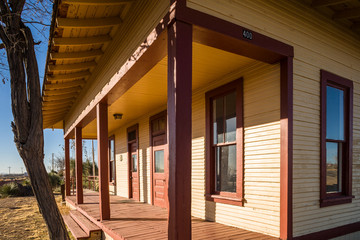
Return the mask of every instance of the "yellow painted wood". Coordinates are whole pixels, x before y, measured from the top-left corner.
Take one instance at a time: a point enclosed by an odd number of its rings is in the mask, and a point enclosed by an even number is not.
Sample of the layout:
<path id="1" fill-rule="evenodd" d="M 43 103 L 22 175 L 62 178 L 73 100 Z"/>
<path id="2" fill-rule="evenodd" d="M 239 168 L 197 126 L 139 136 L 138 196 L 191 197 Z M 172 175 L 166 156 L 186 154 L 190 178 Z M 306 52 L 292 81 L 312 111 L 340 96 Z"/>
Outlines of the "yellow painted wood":
<path id="1" fill-rule="evenodd" d="M 45 94 L 48 96 L 57 95 L 63 95 L 71 93 L 71 94 L 79 92 L 81 89 L 81 87 L 71 87 L 73 88 L 59 89 L 45 90 Z"/>
<path id="2" fill-rule="evenodd" d="M 103 55 L 103 52 L 99 49 L 95 50 L 79 52 L 73 52 L 55 53 L 50 53 L 50 58 L 55 60 L 62 59 L 80 59 L 93 57 L 97 57 Z"/>
<path id="3" fill-rule="evenodd" d="M 113 39 L 108 35 L 102 35 L 104 36 L 88 37 L 76 37 L 58 38 L 54 38 L 53 41 L 54 45 L 57 46 L 79 46 L 86 45 L 101 44 L 106 43 L 111 41 Z"/>
<path id="4" fill-rule="evenodd" d="M 86 5 L 93 5 L 98 6 L 102 5 L 109 6 L 120 5 L 132 3 L 135 0 L 63 0 L 62 2 L 63 4 L 67 4 Z"/>
<path id="5" fill-rule="evenodd" d="M 49 106 L 43 105 L 42 108 L 43 111 L 49 111 L 57 109 L 68 109 L 72 106 L 68 104 L 61 104 L 60 106 L 60 104 L 57 106 Z"/>
<path id="6" fill-rule="evenodd" d="M 97 65 L 95 61 L 91 61 L 91 62 L 78 63 L 74 64 L 54 65 L 48 65 L 49 71 L 68 71 L 79 70 L 83 70 L 95 67 Z"/>
<path id="7" fill-rule="evenodd" d="M 56 83 L 60 81 L 68 82 L 75 79 L 85 78 L 90 76 L 90 72 L 88 71 L 82 71 L 80 72 L 73 73 L 67 74 L 61 74 L 51 75 L 47 75 L 47 80 L 51 82 L 52 83 Z"/>
<path id="8" fill-rule="evenodd" d="M 43 111 L 42 111 L 44 116 L 47 115 L 51 115 L 49 116 L 53 115 L 60 114 L 65 112 L 68 111 L 69 107 L 62 109 L 53 109 L 51 110 L 43 109 Z"/>
<path id="9" fill-rule="evenodd" d="M 54 107 L 61 105 L 69 104 L 69 105 L 73 103 L 75 101 L 73 100 L 69 99 L 71 100 L 65 100 L 61 101 L 61 103 L 56 102 L 51 100 L 48 101 L 44 100 L 43 102 L 43 106 Z"/>
<path id="10" fill-rule="evenodd" d="M 57 23 L 57 26 L 63 28 L 94 28 L 109 27 L 118 25 L 122 23 L 122 19 L 117 17 L 112 17 L 110 18 L 89 19 L 78 19 L 62 18 L 58 18 L 56 19 Z"/>
<path id="11" fill-rule="evenodd" d="M 76 81 L 71 81 L 63 83 L 55 83 L 53 84 L 49 83 L 45 83 L 45 90 L 59 89 L 70 88 L 79 86 L 83 86 L 85 83 L 85 81 L 83 80 L 74 80 Z"/>
<path id="12" fill-rule="evenodd" d="M 66 94 L 66 95 L 50 96 L 43 96 L 43 100 L 46 101 L 56 101 L 61 100 L 61 101 L 65 100 L 69 100 L 73 101 L 76 97 L 77 94 Z"/>

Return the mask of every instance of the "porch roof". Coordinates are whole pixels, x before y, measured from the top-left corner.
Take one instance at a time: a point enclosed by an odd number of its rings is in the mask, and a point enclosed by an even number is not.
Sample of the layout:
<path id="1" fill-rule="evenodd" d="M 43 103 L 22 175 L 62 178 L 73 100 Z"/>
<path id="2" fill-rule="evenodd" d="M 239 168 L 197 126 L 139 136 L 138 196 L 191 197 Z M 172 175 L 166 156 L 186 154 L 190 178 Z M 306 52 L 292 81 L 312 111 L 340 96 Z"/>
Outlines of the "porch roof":
<path id="1" fill-rule="evenodd" d="M 167 210 L 159 207 L 144 203 L 138 202 L 125 198 L 117 196 L 110 196 L 111 219 L 100 222 L 99 207 L 99 194 L 88 190 L 84 192 L 84 204 L 75 205 L 75 196 L 67 197 L 67 202 L 93 222 L 114 239 L 167 239 Z M 242 229 L 224 225 L 219 223 L 202 220 L 203 219 L 192 217 L 192 239 L 264 239 L 272 240 L 278 238 Z"/>
<path id="2" fill-rule="evenodd" d="M 116 41 L 116 36 L 124 33 L 131 23 L 128 19 L 135 15 L 140 11 L 144 11 L 146 5 L 141 1 L 125 0 L 56 0 L 54 4 L 53 13 L 47 57 L 43 87 L 43 128 L 63 128 L 63 121 L 65 116 L 69 111 L 92 74 L 102 61 L 104 61 L 103 56 L 107 51 L 111 51 L 110 47 L 112 42 Z"/>

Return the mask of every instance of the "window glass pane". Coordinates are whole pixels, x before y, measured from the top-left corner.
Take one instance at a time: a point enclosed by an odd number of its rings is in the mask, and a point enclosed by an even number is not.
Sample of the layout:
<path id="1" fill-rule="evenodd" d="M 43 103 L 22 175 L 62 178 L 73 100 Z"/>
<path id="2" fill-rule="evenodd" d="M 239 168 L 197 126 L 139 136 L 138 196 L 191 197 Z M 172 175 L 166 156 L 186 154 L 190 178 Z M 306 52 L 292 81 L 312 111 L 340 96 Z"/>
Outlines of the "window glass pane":
<path id="1" fill-rule="evenodd" d="M 225 97 L 225 109 L 226 125 L 225 142 L 231 142 L 236 141 L 236 92 L 234 92 L 226 96 Z"/>
<path id="2" fill-rule="evenodd" d="M 129 132 L 128 135 L 128 141 L 131 141 L 136 140 L 136 130 Z"/>
<path id="3" fill-rule="evenodd" d="M 214 144 L 221 143 L 225 142 L 224 141 L 224 134 L 223 136 L 224 130 L 224 97 L 219 97 L 221 98 L 214 99 L 213 102 L 213 131 L 214 135 L 213 138 Z"/>
<path id="4" fill-rule="evenodd" d="M 326 138 L 336 140 L 344 140 L 344 91 L 333 87 L 327 86 L 326 115 Z"/>
<path id="5" fill-rule="evenodd" d="M 164 173 L 164 150 L 158 150 L 160 151 L 155 151 L 154 156 L 155 160 L 154 164 L 155 162 L 155 172 L 158 173 Z"/>
<path id="6" fill-rule="evenodd" d="M 112 140 L 114 139 L 110 140 L 110 161 L 114 161 L 115 157 L 115 151 L 114 140 Z"/>
<path id="7" fill-rule="evenodd" d="M 116 162 L 112 161 L 110 163 L 110 177 L 109 175 L 110 182 L 114 181 L 115 179 L 115 163 Z"/>
<path id="8" fill-rule="evenodd" d="M 132 172 L 137 172 L 137 154 L 133 154 L 132 157 Z"/>
<path id="9" fill-rule="evenodd" d="M 341 167 L 342 157 L 342 143 L 327 142 L 326 145 L 326 191 L 327 193 L 336 192 L 340 192 L 342 191 L 341 186 L 341 179 L 342 179 L 341 175 L 342 169 L 341 171 L 342 165 Z"/>
<path id="10" fill-rule="evenodd" d="M 230 145 L 228 146 L 216 147 L 216 191 L 227 192 L 236 192 L 236 172 L 237 168 L 236 163 L 236 145 Z"/>

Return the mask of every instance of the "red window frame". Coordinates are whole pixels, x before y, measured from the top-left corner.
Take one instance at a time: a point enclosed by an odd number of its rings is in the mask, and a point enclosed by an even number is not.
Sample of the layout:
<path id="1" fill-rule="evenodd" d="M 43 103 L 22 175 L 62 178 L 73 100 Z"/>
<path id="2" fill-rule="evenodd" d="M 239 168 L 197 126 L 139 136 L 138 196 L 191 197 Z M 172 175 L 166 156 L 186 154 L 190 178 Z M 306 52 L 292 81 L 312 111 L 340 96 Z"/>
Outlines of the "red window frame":
<path id="1" fill-rule="evenodd" d="M 116 164 L 115 159 L 116 155 L 115 140 L 115 136 L 113 135 L 108 138 L 108 149 L 109 155 L 108 153 L 109 161 L 109 183 L 113 185 L 115 185 L 116 179 Z M 113 160 L 111 160 L 111 141 L 114 141 L 114 153 Z M 115 176 L 112 176 L 113 172 L 112 171 L 112 163 L 113 161 L 114 173 L 115 171 Z"/>
<path id="2" fill-rule="evenodd" d="M 321 145 L 321 159 L 320 170 L 321 168 L 320 177 L 320 207 L 324 207 L 347 203 L 351 203 L 353 198 L 352 193 L 352 148 L 353 140 L 352 142 L 353 109 L 353 83 L 352 81 L 323 70 L 321 70 Z M 326 142 L 339 142 L 326 138 L 326 119 L 327 97 L 327 86 L 333 87 L 344 91 L 344 140 L 340 142 L 344 145 L 342 157 L 342 171 L 341 192 L 331 193 L 326 192 L 327 163 L 326 158 Z"/>
<path id="3" fill-rule="evenodd" d="M 241 78 L 234 81 L 210 91 L 205 94 L 206 100 L 206 195 L 206 200 L 215 202 L 243 206 L 243 135 L 243 79 Z M 212 100 L 219 97 L 224 96 L 236 90 L 236 141 L 232 143 L 227 143 L 224 145 L 236 144 L 236 162 L 237 166 L 236 177 L 236 193 L 224 192 L 220 192 L 216 191 L 216 187 L 215 180 L 216 182 L 215 163 L 215 146 L 213 144 L 212 111 Z"/>

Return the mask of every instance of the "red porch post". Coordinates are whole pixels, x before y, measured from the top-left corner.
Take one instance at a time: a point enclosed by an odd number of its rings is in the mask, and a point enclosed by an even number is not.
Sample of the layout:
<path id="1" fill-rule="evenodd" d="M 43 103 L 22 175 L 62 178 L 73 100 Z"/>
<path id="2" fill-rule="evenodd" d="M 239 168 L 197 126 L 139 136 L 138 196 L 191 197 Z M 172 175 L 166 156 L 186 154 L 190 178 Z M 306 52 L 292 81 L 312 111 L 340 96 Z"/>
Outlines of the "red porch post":
<path id="1" fill-rule="evenodd" d="M 99 173 L 99 194 L 100 200 L 99 198 L 100 210 L 100 220 L 106 220 L 110 219 L 110 211 L 109 188 L 109 171 L 108 148 L 108 109 L 106 103 L 100 103 L 96 105 L 97 121 L 97 133 L 98 151 Z"/>
<path id="2" fill-rule="evenodd" d="M 191 114 L 192 108 L 192 48 L 192 25 L 179 21 L 174 20 L 168 27 L 168 99 L 167 103 L 168 123 L 169 165 L 169 178 L 168 195 L 169 199 L 168 234 L 168 239 L 191 239 L 191 146 L 192 134 L 191 130 L 192 124 Z"/>
<path id="3" fill-rule="evenodd" d="M 82 128 L 80 127 L 75 127 L 75 146 L 76 154 L 75 158 L 76 180 L 76 203 L 78 204 L 82 204 L 83 202 L 83 193 L 82 174 Z"/>
<path id="4" fill-rule="evenodd" d="M 65 159 L 65 194 L 66 196 L 70 196 L 70 161 L 69 143 L 69 139 L 67 138 L 65 138 L 64 141 Z"/>

